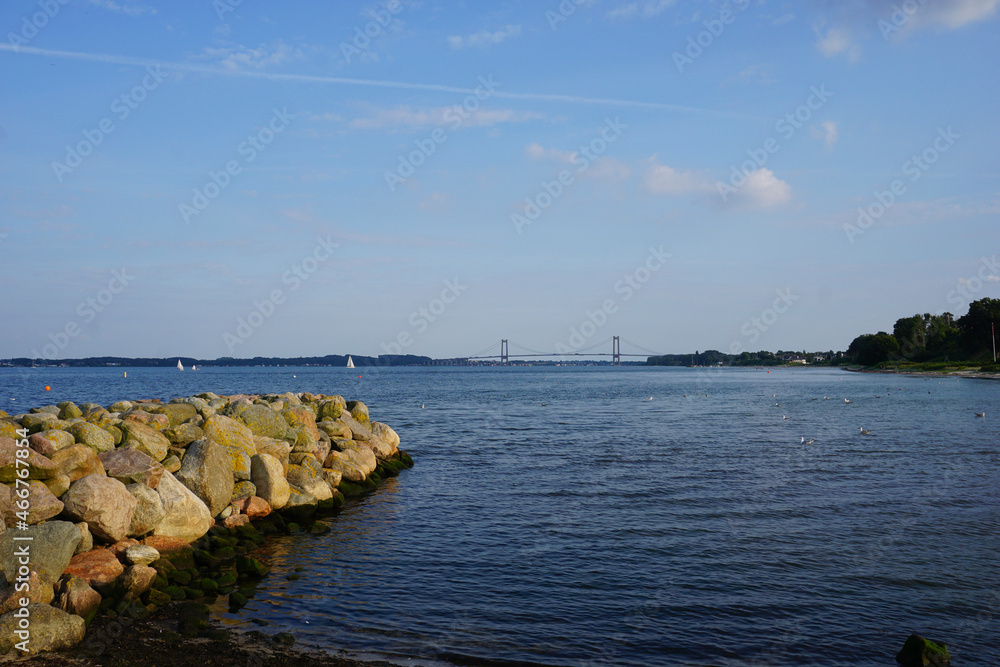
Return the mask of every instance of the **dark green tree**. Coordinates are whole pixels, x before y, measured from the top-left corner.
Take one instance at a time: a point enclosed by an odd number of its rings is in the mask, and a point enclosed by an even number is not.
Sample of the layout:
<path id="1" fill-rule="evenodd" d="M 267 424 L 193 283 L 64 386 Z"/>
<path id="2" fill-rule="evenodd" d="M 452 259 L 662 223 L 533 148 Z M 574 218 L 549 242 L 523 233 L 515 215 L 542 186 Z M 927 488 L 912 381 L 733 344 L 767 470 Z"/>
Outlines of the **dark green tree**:
<path id="1" fill-rule="evenodd" d="M 971 303 L 967 314 L 957 320 L 957 326 L 960 332 L 961 344 L 967 356 L 971 358 L 978 358 L 988 354 L 992 360 L 992 328 L 994 324 L 1000 324 L 1000 299 L 984 298 Z"/>

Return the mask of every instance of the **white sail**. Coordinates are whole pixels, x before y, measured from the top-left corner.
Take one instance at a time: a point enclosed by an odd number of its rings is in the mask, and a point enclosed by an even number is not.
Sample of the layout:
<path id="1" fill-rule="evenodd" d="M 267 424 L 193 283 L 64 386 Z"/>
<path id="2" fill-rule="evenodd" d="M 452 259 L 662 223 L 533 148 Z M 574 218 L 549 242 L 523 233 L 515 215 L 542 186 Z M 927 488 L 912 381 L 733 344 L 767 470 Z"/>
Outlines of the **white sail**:
<path id="1" fill-rule="evenodd" d="M 178 359 L 177 364 L 177 368 L 178 370 L 183 371 L 184 369 L 183 365 L 180 359 Z"/>
<path id="2" fill-rule="evenodd" d="M 349 368 L 355 368 L 352 357 L 349 355 L 346 367 Z"/>

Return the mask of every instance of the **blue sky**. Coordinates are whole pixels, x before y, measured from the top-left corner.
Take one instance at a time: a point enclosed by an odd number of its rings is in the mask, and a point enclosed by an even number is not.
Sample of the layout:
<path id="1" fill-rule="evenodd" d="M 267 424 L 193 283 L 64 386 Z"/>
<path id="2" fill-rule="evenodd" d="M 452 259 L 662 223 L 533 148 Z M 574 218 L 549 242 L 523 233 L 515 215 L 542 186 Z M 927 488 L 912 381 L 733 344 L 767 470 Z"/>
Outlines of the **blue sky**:
<path id="1" fill-rule="evenodd" d="M 998 154 L 998 0 L 909 0 L 901 2 L 584 0 L 482 3 L 411 1 L 372 3 L 209 1 L 8 0 L 0 10 L 0 206 L 1 356 L 282 356 L 400 352 L 441 357 L 470 355 L 502 338 L 543 352 L 584 349 L 616 334 L 660 353 L 715 349 L 845 349 L 856 334 L 890 328 L 897 318 L 920 312 L 965 312 L 969 299 L 1000 296 Z"/>

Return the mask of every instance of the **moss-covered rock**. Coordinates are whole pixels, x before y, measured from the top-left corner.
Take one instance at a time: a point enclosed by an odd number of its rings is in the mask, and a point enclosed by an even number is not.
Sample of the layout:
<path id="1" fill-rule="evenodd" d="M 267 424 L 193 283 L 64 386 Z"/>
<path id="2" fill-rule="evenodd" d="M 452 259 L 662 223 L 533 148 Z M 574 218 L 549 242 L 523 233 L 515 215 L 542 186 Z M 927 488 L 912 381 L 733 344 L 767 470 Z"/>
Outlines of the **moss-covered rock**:
<path id="1" fill-rule="evenodd" d="M 946 644 L 930 640 L 916 634 L 911 634 L 906 641 L 896 657 L 896 661 L 905 667 L 947 667 L 950 663 L 950 656 Z"/>
<path id="2" fill-rule="evenodd" d="M 236 569 L 239 574 L 243 576 L 260 578 L 265 576 L 270 572 L 269 567 L 257 559 L 247 556 L 236 558 Z"/>

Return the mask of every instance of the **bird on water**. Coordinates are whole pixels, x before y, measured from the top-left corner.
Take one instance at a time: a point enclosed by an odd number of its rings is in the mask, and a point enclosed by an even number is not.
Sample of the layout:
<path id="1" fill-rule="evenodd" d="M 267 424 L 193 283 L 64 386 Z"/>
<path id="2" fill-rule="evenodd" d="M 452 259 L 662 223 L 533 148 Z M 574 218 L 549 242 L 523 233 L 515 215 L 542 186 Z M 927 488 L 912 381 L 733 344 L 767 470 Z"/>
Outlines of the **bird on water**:
<path id="1" fill-rule="evenodd" d="M 859 427 L 860 434 L 863 435 L 871 435 L 871 431 L 870 430 L 866 430 L 862 427 Z"/>

